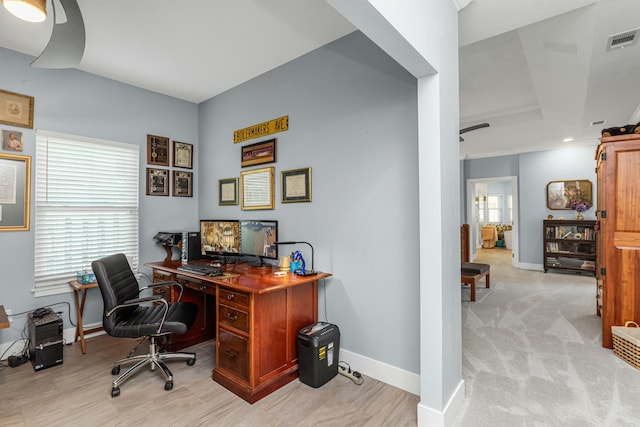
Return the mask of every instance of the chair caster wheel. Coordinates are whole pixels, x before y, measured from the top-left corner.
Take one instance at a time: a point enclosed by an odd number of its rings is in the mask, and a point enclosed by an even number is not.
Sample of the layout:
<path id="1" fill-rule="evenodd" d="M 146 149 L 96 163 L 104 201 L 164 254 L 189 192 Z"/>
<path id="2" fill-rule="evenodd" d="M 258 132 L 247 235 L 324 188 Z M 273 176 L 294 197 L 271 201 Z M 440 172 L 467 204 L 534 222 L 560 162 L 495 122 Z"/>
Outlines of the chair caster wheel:
<path id="1" fill-rule="evenodd" d="M 168 390 L 172 390 L 173 386 L 173 381 L 167 381 L 164 386 L 165 390 L 170 391 Z"/>
<path id="2" fill-rule="evenodd" d="M 120 388 L 118 387 L 113 387 L 111 393 L 112 398 L 114 398 L 120 395 Z"/>
<path id="3" fill-rule="evenodd" d="M 112 368 L 111 374 L 114 375 L 118 375 L 120 372 L 120 365 L 117 365 Z"/>
<path id="4" fill-rule="evenodd" d="M 187 363 L 188 366 L 192 366 L 194 365 L 196 361 L 196 357 L 194 355 L 194 357 L 188 360 Z"/>

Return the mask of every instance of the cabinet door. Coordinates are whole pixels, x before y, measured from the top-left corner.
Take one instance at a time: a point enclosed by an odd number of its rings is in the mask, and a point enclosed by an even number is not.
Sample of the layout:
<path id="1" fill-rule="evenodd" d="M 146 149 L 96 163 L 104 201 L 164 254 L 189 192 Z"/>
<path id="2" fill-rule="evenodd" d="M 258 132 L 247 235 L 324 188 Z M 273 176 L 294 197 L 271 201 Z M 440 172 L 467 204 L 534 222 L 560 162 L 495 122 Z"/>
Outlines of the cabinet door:
<path id="1" fill-rule="evenodd" d="M 640 142 L 614 142 L 613 152 L 608 146 L 605 168 L 606 189 L 604 188 L 604 200 L 606 208 L 606 218 L 601 219 L 604 241 L 603 267 L 607 270 L 603 281 L 603 346 L 611 348 L 612 342 L 610 326 L 615 325 L 622 325 L 629 320 L 637 321 L 640 317 L 640 247 Z"/>
<path id="2" fill-rule="evenodd" d="M 248 345 L 247 338 L 232 333 L 220 327 L 218 340 L 217 367 L 232 373 L 248 383 L 249 380 Z"/>

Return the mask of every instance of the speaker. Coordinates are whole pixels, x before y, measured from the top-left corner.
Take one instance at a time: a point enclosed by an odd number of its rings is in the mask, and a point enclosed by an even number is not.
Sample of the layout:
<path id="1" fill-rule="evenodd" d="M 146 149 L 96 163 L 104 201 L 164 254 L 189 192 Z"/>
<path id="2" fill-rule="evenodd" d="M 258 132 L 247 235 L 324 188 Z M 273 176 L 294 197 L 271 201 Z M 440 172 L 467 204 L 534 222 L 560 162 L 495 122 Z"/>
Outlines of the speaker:
<path id="1" fill-rule="evenodd" d="M 53 310 L 49 309 L 39 309 L 28 315 L 29 355 L 35 371 L 37 371 L 63 363 L 63 321 Z"/>
<path id="2" fill-rule="evenodd" d="M 182 264 L 186 264 L 191 261 L 198 260 L 202 258 L 201 251 L 201 241 L 200 232 L 182 232 L 182 241 L 181 258 Z"/>

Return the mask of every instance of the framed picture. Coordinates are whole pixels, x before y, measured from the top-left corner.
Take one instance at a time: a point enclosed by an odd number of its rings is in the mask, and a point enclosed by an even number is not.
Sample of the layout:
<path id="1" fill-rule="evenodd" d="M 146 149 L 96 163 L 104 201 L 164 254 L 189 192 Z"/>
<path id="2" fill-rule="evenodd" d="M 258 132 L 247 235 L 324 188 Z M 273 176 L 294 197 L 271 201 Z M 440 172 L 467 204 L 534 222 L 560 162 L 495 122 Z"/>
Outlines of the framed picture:
<path id="1" fill-rule="evenodd" d="M 23 152 L 23 133 L 18 131 L 10 130 L 2 130 L 2 149 L 9 151 L 14 151 Z"/>
<path id="2" fill-rule="evenodd" d="M 570 210 L 572 202 L 587 202 L 593 206 L 592 197 L 592 183 L 588 180 L 567 180 L 565 181 L 552 181 L 547 184 L 547 208 L 554 210 Z"/>
<path id="3" fill-rule="evenodd" d="M 169 196 L 169 171 L 162 169 L 146 168 L 147 175 L 146 181 L 146 194 L 154 196 Z"/>
<path id="4" fill-rule="evenodd" d="M 193 145 L 191 144 L 175 141 L 173 141 L 173 166 L 176 167 L 192 169 L 193 167 Z"/>
<path id="5" fill-rule="evenodd" d="M 274 190 L 274 167 L 268 167 L 266 168 L 258 169 L 242 172 L 241 173 L 242 201 L 242 210 L 250 210 L 273 209 L 275 205 Z"/>
<path id="6" fill-rule="evenodd" d="M 31 174 L 31 157 L 22 155 L 0 153 L 0 231 L 25 231 L 30 229 L 30 196 Z"/>
<path id="7" fill-rule="evenodd" d="M 151 135 L 147 135 L 147 164 L 151 165 L 162 166 L 169 166 L 169 138 L 160 136 Z"/>
<path id="8" fill-rule="evenodd" d="M 193 172 L 173 171 L 173 196 L 184 197 L 193 197 Z"/>
<path id="9" fill-rule="evenodd" d="M 276 160 L 276 139 L 273 139 L 241 147 L 241 166 L 244 167 L 275 162 Z"/>
<path id="10" fill-rule="evenodd" d="M 226 179 L 219 179 L 219 206 L 225 206 L 238 205 L 238 178 L 230 178 Z"/>
<path id="11" fill-rule="evenodd" d="M 301 168 L 303 169 L 298 169 L 283 171 L 281 172 L 282 192 L 282 203 L 307 202 L 311 202 L 312 199 L 311 194 L 311 168 Z"/>
<path id="12" fill-rule="evenodd" d="M 0 90 L 0 123 L 32 129 L 33 127 L 34 103 L 34 97 L 24 95 L 16 93 Z"/>

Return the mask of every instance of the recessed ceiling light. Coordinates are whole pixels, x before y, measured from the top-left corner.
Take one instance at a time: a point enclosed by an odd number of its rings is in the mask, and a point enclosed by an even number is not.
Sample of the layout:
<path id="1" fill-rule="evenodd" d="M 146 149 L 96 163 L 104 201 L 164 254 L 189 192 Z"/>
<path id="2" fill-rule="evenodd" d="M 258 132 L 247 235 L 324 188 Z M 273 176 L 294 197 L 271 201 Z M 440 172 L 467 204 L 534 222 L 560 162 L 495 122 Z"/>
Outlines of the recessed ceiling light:
<path id="1" fill-rule="evenodd" d="M 573 140 L 573 138 L 569 138 L 571 137 L 563 139 L 563 142 L 572 142 Z"/>

